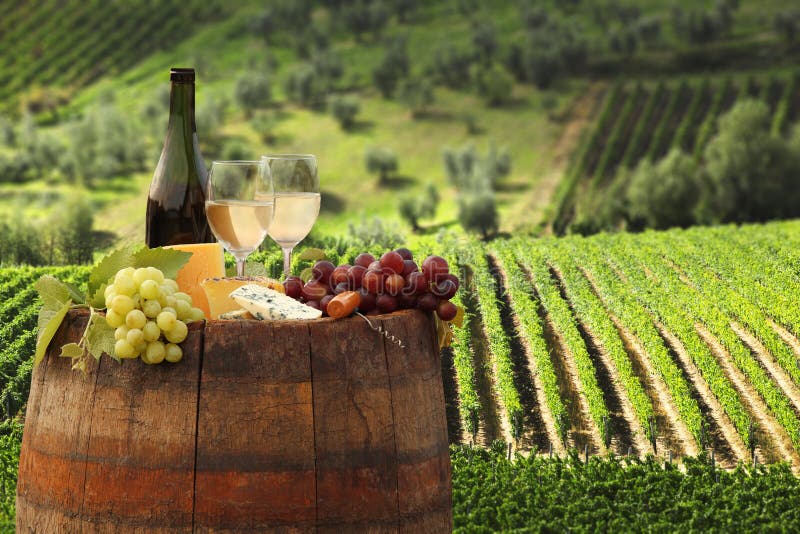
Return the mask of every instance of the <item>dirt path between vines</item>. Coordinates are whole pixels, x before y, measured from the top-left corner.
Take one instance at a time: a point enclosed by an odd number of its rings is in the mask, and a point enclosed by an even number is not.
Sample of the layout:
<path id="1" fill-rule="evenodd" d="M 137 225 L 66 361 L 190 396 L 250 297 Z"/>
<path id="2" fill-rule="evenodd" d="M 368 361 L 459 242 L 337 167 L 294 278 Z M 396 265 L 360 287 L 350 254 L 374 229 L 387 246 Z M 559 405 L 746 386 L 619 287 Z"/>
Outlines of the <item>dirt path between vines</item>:
<path id="1" fill-rule="evenodd" d="M 570 156 L 577 147 L 583 132 L 593 119 L 608 86 L 606 82 L 594 82 L 574 101 L 568 114 L 567 123 L 558 139 L 554 141 L 548 151 L 551 156 L 551 161 L 547 171 L 532 187 L 528 194 L 528 201 L 522 204 L 518 210 L 511 214 L 510 220 L 516 222 L 514 229 L 524 227 L 528 228 L 536 224 L 540 224 L 558 185 L 563 178 Z"/>
<path id="2" fill-rule="evenodd" d="M 683 370 L 704 403 L 708 407 L 714 423 L 718 426 L 723 439 L 721 441 L 728 445 L 729 449 L 725 447 L 716 446 L 715 449 L 721 464 L 729 468 L 734 467 L 737 461 L 747 461 L 749 454 L 748 450 L 733 424 L 703 378 L 701 373 L 694 363 L 680 340 L 670 332 L 662 324 L 657 323 L 656 326 L 661 336 L 667 343 L 678 360 L 679 365 Z"/>
<path id="3" fill-rule="evenodd" d="M 792 350 L 796 356 L 800 357 L 800 340 L 792 333 L 781 325 L 769 318 L 766 318 L 770 325 L 781 338 Z"/>
<path id="4" fill-rule="evenodd" d="M 774 418 L 771 414 L 768 407 L 749 381 L 733 362 L 731 356 L 727 350 L 704 325 L 697 323 L 695 326 L 698 333 L 703 340 L 709 347 L 722 367 L 723 371 L 739 394 L 743 404 L 762 430 L 759 437 L 764 436 L 768 437 L 770 447 L 765 447 L 764 439 L 757 440 L 756 453 L 761 452 L 763 461 L 769 462 L 777 460 L 784 460 L 790 462 L 795 470 L 800 468 L 800 457 L 793 449 L 790 438 L 785 430 Z"/>
<path id="5" fill-rule="evenodd" d="M 551 266 L 551 273 L 559 287 L 563 299 L 567 302 L 575 317 L 577 327 L 583 337 L 590 357 L 595 367 L 595 373 L 605 398 L 612 424 L 613 443 L 619 454 L 626 454 L 631 446 L 635 449 L 636 453 L 642 455 L 651 450 L 650 445 L 636 415 L 634 408 L 620 379 L 616 365 L 598 338 L 592 331 L 590 327 L 578 318 L 571 302 L 566 294 L 563 274 L 557 269 Z"/>

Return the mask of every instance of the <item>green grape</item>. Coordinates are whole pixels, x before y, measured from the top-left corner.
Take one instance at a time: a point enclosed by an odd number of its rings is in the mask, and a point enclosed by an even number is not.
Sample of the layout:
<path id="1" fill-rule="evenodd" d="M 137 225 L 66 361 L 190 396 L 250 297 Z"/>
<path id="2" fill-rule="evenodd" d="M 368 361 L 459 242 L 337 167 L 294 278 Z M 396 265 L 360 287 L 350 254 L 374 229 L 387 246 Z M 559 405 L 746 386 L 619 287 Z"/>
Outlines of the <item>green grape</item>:
<path id="1" fill-rule="evenodd" d="M 164 295 L 166 294 L 160 292 L 158 297 L 156 300 L 159 302 L 160 306 L 165 307 L 167 304 L 167 295 Z"/>
<path id="2" fill-rule="evenodd" d="M 125 339 L 120 340 L 116 341 L 114 349 L 115 353 L 119 358 L 124 359 L 131 358 L 135 357 L 135 350 L 133 346 Z"/>
<path id="3" fill-rule="evenodd" d="M 126 339 L 128 331 L 127 327 L 123 325 L 124 326 L 120 326 L 115 329 L 115 340 L 117 341 L 121 339 Z"/>
<path id="4" fill-rule="evenodd" d="M 144 341 L 144 335 L 142 330 L 137 328 L 133 328 L 128 330 L 126 337 L 127 341 L 133 346 L 135 347 Z"/>
<path id="5" fill-rule="evenodd" d="M 107 310 L 106 315 L 106 320 L 109 326 L 116 328 L 122 326 L 125 322 L 125 317 L 117 313 L 112 310 Z"/>
<path id="6" fill-rule="evenodd" d="M 198 321 L 203 320 L 205 319 L 205 315 L 202 309 L 196 307 L 192 307 L 190 311 L 189 317 L 190 321 Z"/>
<path id="7" fill-rule="evenodd" d="M 178 291 L 173 294 L 173 295 L 177 300 L 181 300 L 185 301 L 191 305 L 192 304 L 192 300 L 191 296 L 184 292 Z"/>
<path id="8" fill-rule="evenodd" d="M 113 287 L 114 292 L 119 295 L 123 295 L 132 296 L 136 291 L 136 285 L 131 277 L 119 277 L 119 274 L 114 283 Z"/>
<path id="9" fill-rule="evenodd" d="M 176 300 L 176 310 L 178 319 L 182 320 L 186 320 L 188 318 L 192 308 L 190 303 L 184 300 Z"/>
<path id="10" fill-rule="evenodd" d="M 136 270 L 132 267 L 128 267 L 123 269 L 122 269 L 116 273 L 115 278 L 115 282 L 123 278 L 132 278 Z"/>
<path id="11" fill-rule="evenodd" d="M 173 293 L 178 292 L 180 289 L 176 281 L 172 279 L 165 279 L 162 285 L 165 285 L 170 287 L 173 291 Z"/>
<path id="12" fill-rule="evenodd" d="M 146 280 L 148 280 L 150 275 L 146 268 L 137 268 L 134 272 L 132 277 L 135 283 L 139 286 Z"/>
<path id="13" fill-rule="evenodd" d="M 188 334 L 188 328 L 184 322 L 177 320 L 173 328 L 163 333 L 167 340 L 172 343 L 180 343 L 185 340 Z"/>
<path id="14" fill-rule="evenodd" d="M 162 308 L 157 300 L 145 300 L 142 305 L 141 308 L 147 318 L 155 318 L 160 312 Z"/>
<path id="15" fill-rule="evenodd" d="M 161 292 L 158 284 L 153 280 L 149 279 L 144 281 L 141 285 L 139 289 L 140 294 L 146 299 L 154 300 L 158 298 Z"/>
<path id="16" fill-rule="evenodd" d="M 142 330 L 145 341 L 150 342 L 159 339 L 161 334 L 161 330 L 155 321 L 151 320 L 147 322 Z"/>
<path id="17" fill-rule="evenodd" d="M 130 311 L 134 309 L 134 303 L 133 299 L 129 296 L 122 294 L 115 296 L 111 303 L 111 309 L 118 314 L 122 316 L 127 315 Z"/>
<path id="18" fill-rule="evenodd" d="M 142 340 L 134 346 L 134 349 L 137 356 L 141 355 L 141 354 L 146 352 L 147 344 L 148 344 L 146 341 Z"/>
<path id="19" fill-rule="evenodd" d="M 158 315 L 156 321 L 158 326 L 162 331 L 166 332 L 174 328 L 177 322 L 177 316 L 174 310 L 168 309 L 170 310 L 162 310 Z"/>
<path id="20" fill-rule="evenodd" d="M 146 323 L 147 319 L 144 313 L 141 310 L 136 309 L 129 311 L 125 318 L 125 323 L 129 328 L 134 329 L 142 329 Z"/>
<path id="21" fill-rule="evenodd" d="M 113 298 L 117 295 L 112 291 L 105 299 L 105 305 L 106 309 L 110 309 L 113 301 Z"/>
<path id="22" fill-rule="evenodd" d="M 150 364 L 157 364 L 162 362 L 165 358 L 166 354 L 166 350 L 164 344 L 160 341 L 155 341 L 148 343 L 145 351 L 146 359 L 143 358 L 144 362 Z"/>
<path id="23" fill-rule="evenodd" d="M 139 293 L 135 293 L 131 298 L 134 304 L 134 308 L 138 308 L 141 309 L 141 303 L 143 299 Z"/>
<path id="24" fill-rule="evenodd" d="M 162 271 L 154 267 L 147 267 L 149 275 L 149 279 L 153 280 L 159 285 L 163 284 L 165 280 L 164 275 Z"/>
<path id="25" fill-rule="evenodd" d="M 113 283 L 107 285 L 104 290 L 104 298 L 108 299 L 110 297 L 108 296 L 113 296 Z"/>
<path id="26" fill-rule="evenodd" d="M 168 362 L 175 363 L 181 360 L 183 355 L 182 349 L 177 345 L 173 343 L 168 343 L 166 346 L 166 354 L 165 358 Z"/>
<path id="27" fill-rule="evenodd" d="M 166 306 L 167 307 L 175 309 L 177 308 L 177 300 L 174 296 L 170 295 L 167 295 L 166 300 L 167 303 Z"/>
<path id="28" fill-rule="evenodd" d="M 163 293 L 168 296 L 174 296 L 175 291 L 172 286 L 165 284 L 163 284 L 159 286 L 162 293 Z"/>

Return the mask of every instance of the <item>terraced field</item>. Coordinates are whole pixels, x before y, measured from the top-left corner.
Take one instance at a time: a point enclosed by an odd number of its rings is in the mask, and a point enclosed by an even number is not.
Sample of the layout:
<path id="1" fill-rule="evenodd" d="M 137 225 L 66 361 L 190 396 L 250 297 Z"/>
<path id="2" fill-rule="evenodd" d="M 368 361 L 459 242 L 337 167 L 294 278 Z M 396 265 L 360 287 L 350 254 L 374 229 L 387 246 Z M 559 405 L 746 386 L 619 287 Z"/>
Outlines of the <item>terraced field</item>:
<path id="1" fill-rule="evenodd" d="M 680 149 L 700 160 L 705 147 L 716 132 L 718 118 L 732 107 L 738 99 L 753 98 L 762 100 L 768 104 L 772 117 L 771 130 L 776 134 L 785 135 L 800 115 L 800 72 L 790 75 L 773 75 L 760 78 L 749 77 L 736 79 L 722 78 L 667 82 L 661 81 L 650 86 L 639 83 L 617 83 L 609 88 L 598 113 L 594 128 L 576 152 L 572 165 L 567 171 L 555 194 L 553 229 L 562 234 L 576 217 L 576 207 L 581 196 L 595 194 L 613 182 L 619 167 L 633 168 L 644 157 L 656 162 L 672 149 Z"/>

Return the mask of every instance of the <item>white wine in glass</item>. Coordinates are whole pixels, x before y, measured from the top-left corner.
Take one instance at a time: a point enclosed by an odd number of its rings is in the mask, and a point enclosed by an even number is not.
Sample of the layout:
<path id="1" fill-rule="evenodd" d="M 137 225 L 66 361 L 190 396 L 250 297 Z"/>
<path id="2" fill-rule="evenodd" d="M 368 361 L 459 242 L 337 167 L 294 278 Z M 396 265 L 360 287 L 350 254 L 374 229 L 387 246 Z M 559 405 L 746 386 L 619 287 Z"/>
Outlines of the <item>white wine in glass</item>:
<path id="1" fill-rule="evenodd" d="M 274 189 L 274 216 L 269 229 L 269 236 L 278 243 L 284 254 L 284 276 L 290 275 L 292 249 L 309 234 L 319 214 L 321 200 L 316 160 L 313 155 L 269 155 L 261 157 L 265 173 L 269 175 Z"/>
<path id="2" fill-rule="evenodd" d="M 206 216 L 213 233 L 224 247 L 236 258 L 237 276 L 243 276 L 246 259 L 265 239 L 274 216 L 274 195 L 269 174 L 265 172 L 263 164 L 257 161 L 213 161 L 209 176 L 209 189 L 205 206 Z"/>

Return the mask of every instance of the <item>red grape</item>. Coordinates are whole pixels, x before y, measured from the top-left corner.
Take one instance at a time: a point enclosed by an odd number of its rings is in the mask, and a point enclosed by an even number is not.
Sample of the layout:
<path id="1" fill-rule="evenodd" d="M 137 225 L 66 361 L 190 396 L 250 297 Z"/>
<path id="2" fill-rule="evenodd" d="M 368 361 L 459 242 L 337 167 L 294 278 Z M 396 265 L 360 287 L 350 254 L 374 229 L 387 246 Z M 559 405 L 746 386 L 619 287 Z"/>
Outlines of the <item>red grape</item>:
<path id="1" fill-rule="evenodd" d="M 367 268 L 369 270 L 383 270 L 381 265 L 379 261 L 377 260 L 373 260 Z"/>
<path id="2" fill-rule="evenodd" d="M 337 285 L 348 280 L 347 276 L 347 272 L 350 267 L 350 264 L 343 264 L 335 268 L 331 274 L 330 279 L 331 285 L 335 287 Z"/>
<path id="3" fill-rule="evenodd" d="M 399 274 L 392 274 L 387 276 L 384 283 L 385 291 L 390 295 L 395 296 L 400 293 L 403 288 L 405 284 L 404 278 Z"/>
<path id="4" fill-rule="evenodd" d="M 305 305 L 315 309 L 321 310 L 320 301 L 316 300 L 309 300 L 305 302 Z"/>
<path id="5" fill-rule="evenodd" d="M 422 264 L 422 271 L 429 282 L 437 282 L 440 280 L 440 276 L 448 273 L 449 267 L 445 259 L 439 256 L 431 255 L 424 260 Z"/>
<path id="6" fill-rule="evenodd" d="M 428 283 L 423 273 L 416 271 L 407 276 L 406 283 L 403 293 L 414 294 L 419 295 L 426 292 L 428 285 Z"/>
<path id="7" fill-rule="evenodd" d="M 330 279 L 331 275 L 335 269 L 335 266 L 331 262 L 322 260 L 315 263 L 312 269 L 312 280 L 318 280 L 324 284 L 328 284 Z"/>
<path id="8" fill-rule="evenodd" d="M 417 304 L 417 308 L 427 311 L 432 311 L 437 308 L 438 301 L 437 297 L 430 293 L 426 293 L 418 297 Z"/>
<path id="9" fill-rule="evenodd" d="M 404 260 L 413 260 L 413 256 L 411 251 L 408 248 L 402 247 L 395 250 L 395 252 L 399 254 Z"/>
<path id="10" fill-rule="evenodd" d="M 357 256 L 355 260 L 354 265 L 359 265 L 366 268 L 369 268 L 372 262 L 376 261 L 373 255 L 366 253 L 362 253 Z"/>
<path id="11" fill-rule="evenodd" d="M 398 307 L 401 309 L 412 309 L 416 307 L 417 301 L 417 296 L 403 292 L 397 296 Z"/>
<path id="12" fill-rule="evenodd" d="M 438 297 L 447 300 L 453 297 L 457 291 L 458 287 L 452 280 L 448 279 L 443 279 L 436 284 L 432 284 L 432 293 Z"/>
<path id="13" fill-rule="evenodd" d="M 376 304 L 376 299 L 375 295 L 368 292 L 365 288 L 360 288 L 362 289 L 358 290 L 360 298 L 360 302 L 358 306 L 358 310 L 363 313 L 369 312 L 375 308 Z"/>
<path id="14" fill-rule="evenodd" d="M 384 274 L 379 270 L 373 270 L 369 269 L 363 276 L 362 281 L 362 286 L 367 289 L 371 293 L 376 294 L 382 291 L 383 289 Z"/>
<path id="15" fill-rule="evenodd" d="M 378 309 L 382 313 L 391 313 L 397 309 L 397 301 L 395 297 L 386 294 L 382 294 L 377 297 L 376 301 L 376 305 Z"/>
<path id="16" fill-rule="evenodd" d="M 322 298 L 319 302 L 319 309 L 322 311 L 324 315 L 327 315 L 327 308 L 328 304 L 334 297 L 334 295 L 326 295 L 326 296 Z"/>
<path id="17" fill-rule="evenodd" d="M 289 276 L 284 280 L 283 284 L 286 295 L 292 298 L 297 299 L 301 297 L 304 283 L 303 283 L 302 279 L 296 276 Z"/>
<path id="18" fill-rule="evenodd" d="M 417 264 L 412 260 L 405 259 L 404 262 L 404 268 L 402 274 L 405 278 L 406 277 L 413 272 L 417 272 L 419 270 Z"/>
<path id="19" fill-rule="evenodd" d="M 347 274 L 347 279 L 350 285 L 351 289 L 355 290 L 362 287 L 364 274 L 366 273 L 367 269 L 360 265 L 354 265 L 348 269 Z"/>
<path id="20" fill-rule="evenodd" d="M 446 300 L 442 300 L 438 303 L 437 310 L 437 316 L 444 321 L 449 321 L 456 317 L 457 311 L 457 307 L 451 302 Z"/>
<path id="21" fill-rule="evenodd" d="M 445 274 L 439 276 L 439 281 L 446 279 L 451 280 L 455 285 L 457 290 L 460 285 L 460 283 L 458 277 L 451 273 L 445 273 Z"/>
<path id="22" fill-rule="evenodd" d="M 333 292 L 336 296 L 337 295 L 343 292 L 350 290 L 349 282 L 345 281 L 338 284 L 334 287 Z"/>
<path id="23" fill-rule="evenodd" d="M 308 301 L 319 300 L 325 296 L 328 292 L 326 285 L 319 281 L 315 280 L 311 280 L 303 286 L 302 291 L 302 296 Z"/>
<path id="24" fill-rule="evenodd" d="M 403 272 L 404 266 L 403 257 L 395 251 L 391 251 L 386 253 L 381 256 L 380 265 L 385 269 L 390 269 L 392 273 L 399 274 Z"/>

